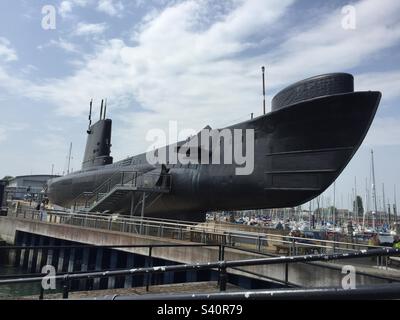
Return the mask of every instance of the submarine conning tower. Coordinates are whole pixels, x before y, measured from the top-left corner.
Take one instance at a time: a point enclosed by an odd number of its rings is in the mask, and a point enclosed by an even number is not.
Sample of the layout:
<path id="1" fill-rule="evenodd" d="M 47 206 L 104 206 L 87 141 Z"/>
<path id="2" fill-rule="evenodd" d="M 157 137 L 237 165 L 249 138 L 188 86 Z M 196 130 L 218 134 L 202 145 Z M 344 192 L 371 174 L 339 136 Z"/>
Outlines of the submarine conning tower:
<path id="1" fill-rule="evenodd" d="M 271 107 L 272 111 L 276 111 L 305 100 L 338 94 L 349 93 L 354 92 L 354 79 L 352 75 L 348 73 L 330 73 L 315 76 L 295 83 L 285 88 L 276 94 L 272 100 Z"/>
<path id="2" fill-rule="evenodd" d="M 111 141 L 112 119 L 106 119 L 106 104 L 102 99 L 101 105 L 100 118 L 97 122 L 92 125 L 91 123 L 92 107 L 92 100 L 90 103 L 89 122 L 89 126 L 87 132 L 88 135 L 86 145 L 85 152 L 82 164 L 82 169 L 86 169 L 91 167 L 107 165 L 113 163 L 113 159 L 110 155 L 111 149 Z"/>

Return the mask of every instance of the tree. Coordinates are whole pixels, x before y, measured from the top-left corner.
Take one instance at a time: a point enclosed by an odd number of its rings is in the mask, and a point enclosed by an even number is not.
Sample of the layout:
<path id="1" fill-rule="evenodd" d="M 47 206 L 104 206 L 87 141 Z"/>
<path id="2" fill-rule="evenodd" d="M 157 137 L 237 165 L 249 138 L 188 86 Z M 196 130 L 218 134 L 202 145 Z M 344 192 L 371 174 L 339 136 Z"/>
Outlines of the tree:
<path id="1" fill-rule="evenodd" d="M 8 185 L 11 180 L 15 178 L 11 176 L 5 176 L 2 180 L 6 182 L 6 185 Z"/>
<path id="2" fill-rule="evenodd" d="M 358 214 L 356 215 L 358 216 L 362 216 L 364 213 L 363 202 L 361 196 L 356 195 L 358 196 L 356 198 L 357 204 L 357 206 L 355 201 L 353 201 L 353 212 Z"/>

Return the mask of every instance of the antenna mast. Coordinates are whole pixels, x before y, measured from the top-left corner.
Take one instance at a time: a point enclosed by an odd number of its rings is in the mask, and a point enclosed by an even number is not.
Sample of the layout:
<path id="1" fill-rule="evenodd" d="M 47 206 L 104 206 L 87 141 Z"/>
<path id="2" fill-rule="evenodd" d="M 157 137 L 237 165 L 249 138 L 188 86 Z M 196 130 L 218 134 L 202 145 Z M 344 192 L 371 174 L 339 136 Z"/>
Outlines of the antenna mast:
<path id="1" fill-rule="evenodd" d="M 104 114 L 103 119 L 106 119 L 106 113 L 107 103 L 107 99 L 105 99 L 104 110 Z"/>
<path id="2" fill-rule="evenodd" d="M 100 118 L 100 120 L 102 120 L 103 108 L 104 101 L 102 98 L 101 103 Z"/>
<path id="3" fill-rule="evenodd" d="M 89 124 L 87 132 L 89 134 L 91 133 L 91 129 L 92 117 L 91 119 L 92 113 L 92 107 L 93 99 L 91 99 L 90 104 L 89 119 L 88 117 L 89 123 Z"/>
<path id="4" fill-rule="evenodd" d="M 263 88 L 263 113 L 265 116 L 266 111 L 265 102 L 265 68 L 263 65 L 261 68 L 262 72 L 262 76 Z"/>

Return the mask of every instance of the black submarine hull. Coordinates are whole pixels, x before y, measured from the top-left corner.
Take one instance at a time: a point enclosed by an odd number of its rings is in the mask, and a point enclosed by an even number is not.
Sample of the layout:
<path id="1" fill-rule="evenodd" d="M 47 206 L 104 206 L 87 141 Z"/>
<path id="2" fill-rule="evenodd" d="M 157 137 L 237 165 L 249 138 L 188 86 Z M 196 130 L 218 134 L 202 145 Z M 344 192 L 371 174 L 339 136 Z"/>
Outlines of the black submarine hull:
<path id="1" fill-rule="evenodd" d="M 255 134 L 254 153 L 254 172 L 249 175 L 235 175 L 235 165 L 216 164 L 182 165 L 165 163 L 172 178 L 171 192 L 163 195 L 145 211 L 145 217 L 152 217 L 193 221 L 204 221 L 206 212 L 213 210 L 230 210 L 259 209 L 298 206 L 319 195 L 331 185 L 347 165 L 361 144 L 367 133 L 376 112 L 381 96 L 381 92 L 350 92 L 314 97 L 284 106 L 280 106 L 268 114 L 229 127 L 226 129 L 254 129 Z M 125 165 L 121 162 L 92 168 L 49 181 L 48 186 L 48 195 L 52 203 L 67 207 L 72 206 L 75 199 L 83 192 L 94 189 L 105 181 L 118 170 L 146 172 L 151 172 L 158 168 L 147 163 L 145 153 L 131 158 L 131 164 Z M 131 197 L 126 197 L 115 206 L 112 211 L 129 214 L 131 205 Z"/>

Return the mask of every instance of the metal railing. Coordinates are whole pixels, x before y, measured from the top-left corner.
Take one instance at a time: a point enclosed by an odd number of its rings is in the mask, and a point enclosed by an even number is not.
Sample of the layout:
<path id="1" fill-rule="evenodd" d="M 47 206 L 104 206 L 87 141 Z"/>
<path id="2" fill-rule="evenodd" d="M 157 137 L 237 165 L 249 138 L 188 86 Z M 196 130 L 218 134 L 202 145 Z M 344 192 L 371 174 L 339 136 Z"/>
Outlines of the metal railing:
<path id="1" fill-rule="evenodd" d="M 145 190 L 162 192 L 166 192 L 170 191 L 171 185 L 171 175 L 167 174 L 146 173 L 135 171 L 117 171 L 109 178 L 93 191 L 87 192 L 83 192 L 72 201 L 74 205 L 74 210 L 88 208 L 100 200 L 112 190 L 119 187 L 125 187 L 136 188 L 141 190 Z"/>
<path id="2" fill-rule="evenodd" d="M 281 254 L 282 252 L 290 256 L 302 254 L 325 253 L 323 254 L 353 252 L 361 250 L 368 250 L 382 247 L 365 244 L 296 237 L 274 234 L 249 232 L 228 230 L 221 227 L 213 227 L 200 224 L 159 219 L 143 219 L 132 217 L 117 215 L 95 214 L 69 213 L 49 210 L 45 216 L 41 216 L 39 212 L 32 209 L 20 209 L 14 214 L 18 218 L 23 218 L 37 220 L 49 223 L 72 225 L 87 228 L 100 229 L 163 238 L 207 244 L 219 244 L 261 253 Z M 388 259 L 377 259 L 377 265 L 388 266 Z"/>
<path id="3" fill-rule="evenodd" d="M 220 291 L 226 291 L 228 279 L 227 269 L 231 268 L 247 266 L 282 264 L 289 264 L 301 262 L 323 261 L 336 260 L 344 260 L 363 257 L 398 255 L 400 254 L 400 249 L 380 248 L 382 249 L 373 249 L 369 251 L 363 250 L 351 253 L 333 254 L 328 255 L 324 254 L 296 256 L 288 257 L 276 257 L 268 258 L 248 259 L 229 261 L 221 260 L 212 262 L 191 264 L 186 264 L 163 266 L 149 267 L 117 270 L 97 271 L 85 272 L 51 276 L 46 276 L 47 279 L 52 279 L 62 281 L 63 285 L 63 298 L 68 298 L 69 288 L 69 283 L 73 280 L 100 278 L 106 278 L 116 276 L 121 276 L 150 275 L 158 273 L 172 272 L 209 270 L 214 269 L 218 270 L 219 274 L 219 287 Z M 20 283 L 41 283 L 44 277 L 35 277 L 16 279 L 8 279 L 0 280 L 0 285 L 6 285 Z M 396 298 L 400 298 L 400 292 L 396 291 Z M 43 299 L 43 290 L 40 295 Z"/>

